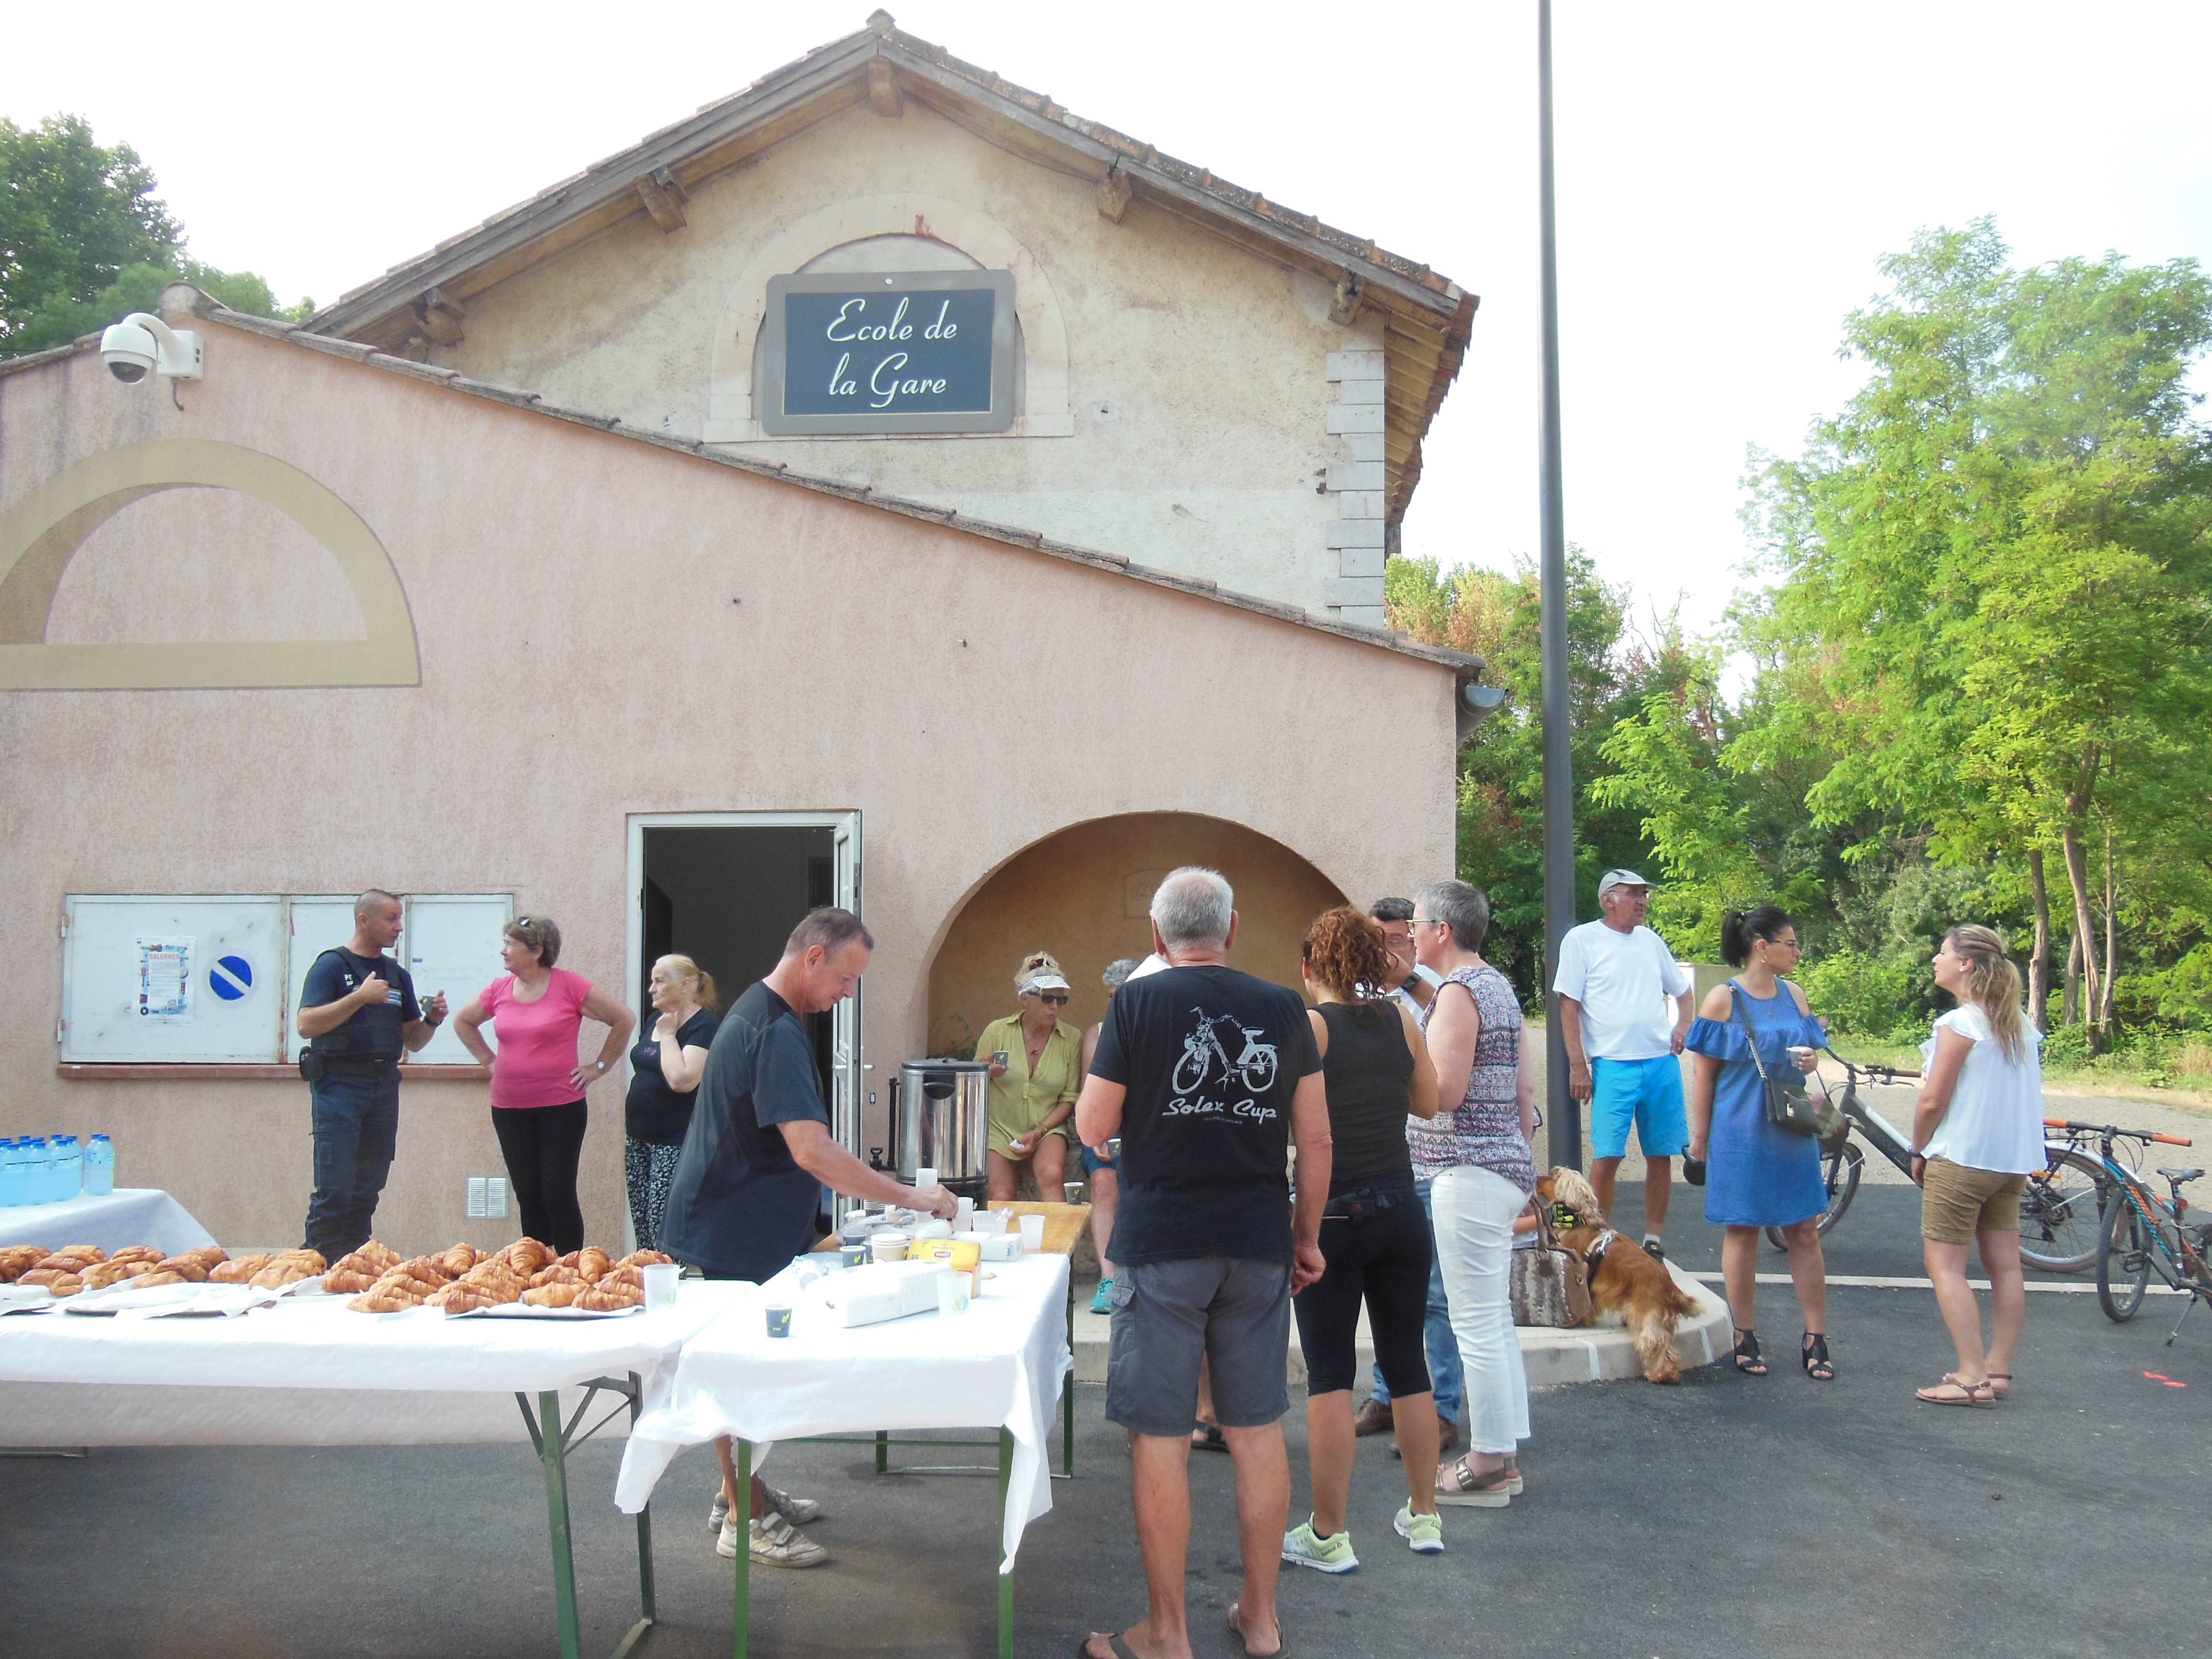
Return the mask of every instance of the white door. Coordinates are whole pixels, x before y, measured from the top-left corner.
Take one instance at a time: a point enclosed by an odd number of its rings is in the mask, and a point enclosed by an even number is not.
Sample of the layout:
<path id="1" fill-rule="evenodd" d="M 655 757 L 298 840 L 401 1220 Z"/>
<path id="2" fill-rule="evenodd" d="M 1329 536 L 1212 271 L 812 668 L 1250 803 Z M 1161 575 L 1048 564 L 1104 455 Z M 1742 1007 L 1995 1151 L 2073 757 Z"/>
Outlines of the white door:
<path id="1" fill-rule="evenodd" d="M 838 1005 L 833 1014 L 830 1099 L 833 1135 L 856 1157 L 862 1156 L 863 1115 L 862 991 L 857 988 L 854 995 Z M 860 815 L 856 811 L 843 816 L 833 835 L 835 903 L 860 916 L 862 910 Z"/>

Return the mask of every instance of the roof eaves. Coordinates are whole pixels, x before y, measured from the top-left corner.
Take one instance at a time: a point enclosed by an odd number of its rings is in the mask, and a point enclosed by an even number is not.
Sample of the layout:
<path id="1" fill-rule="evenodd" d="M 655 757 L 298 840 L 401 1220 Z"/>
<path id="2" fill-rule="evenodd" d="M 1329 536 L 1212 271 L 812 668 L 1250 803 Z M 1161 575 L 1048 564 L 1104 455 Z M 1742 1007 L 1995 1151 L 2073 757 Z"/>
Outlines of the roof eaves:
<path id="1" fill-rule="evenodd" d="M 538 393 L 471 379 L 358 344 L 310 333 L 305 328 L 232 311 L 203 293 L 191 308 L 210 321 L 472 397 L 480 398 L 750 474 L 1028 550 L 1442 666 L 1466 675 L 1483 668 L 1482 658 L 1419 643 L 1398 630 L 1370 628 L 1272 599 L 1221 588 L 1216 581 L 1138 564 L 1123 556 L 1055 540 L 1038 532 L 969 516 L 939 504 L 900 497 L 798 471 L 787 465 L 739 455 L 671 434 L 623 425 L 617 417 L 547 404 Z M 51 361 L 83 348 L 82 343 L 39 355 L 38 362 Z"/>

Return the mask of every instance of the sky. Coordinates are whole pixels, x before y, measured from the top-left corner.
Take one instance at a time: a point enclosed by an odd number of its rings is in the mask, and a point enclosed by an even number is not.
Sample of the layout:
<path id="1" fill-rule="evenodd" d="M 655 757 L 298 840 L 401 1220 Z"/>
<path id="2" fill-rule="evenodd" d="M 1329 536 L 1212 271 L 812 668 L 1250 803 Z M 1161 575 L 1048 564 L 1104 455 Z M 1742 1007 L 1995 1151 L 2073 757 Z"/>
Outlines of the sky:
<path id="1" fill-rule="evenodd" d="M 2212 258 L 2212 109 L 2201 75 L 2212 53 L 2212 3 L 2118 0 L 2101 7 L 2025 0 L 1652 4 L 1559 0 L 1554 40 L 1565 528 L 1610 580 L 1632 585 L 1641 623 L 1674 608 L 1693 635 L 1713 630 L 1747 574 L 1741 509 L 1748 446 L 1787 454 L 1859 384 L 1836 351 L 1844 317 L 1881 290 L 1880 261 L 1923 229 L 1992 216 L 2021 264 L 2115 250 L 2136 262 Z M 359 5 L 231 3 L 212 10 L 111 0 L 96 27 L 52 6 L 15 14 L 0 65 L 0 113 L 23 124 L 65 110 L 139 149 L 203 261 L 262 273 L 284 300 L 336 295 L 864 21 L 866 0 L 707 5 L 666 0 L 634 13 L 542 0 L 367 16 Z M 898 26 L 1170 153 L 1442 270 L 1482 297 L 1465 367 L 1431 431 L 1405 551 L 1505 569 L 1538 548 L 1535 0 L 1330 4 L 1127 0 L 1107 9 L 992 0 L 902 0 Z"/>

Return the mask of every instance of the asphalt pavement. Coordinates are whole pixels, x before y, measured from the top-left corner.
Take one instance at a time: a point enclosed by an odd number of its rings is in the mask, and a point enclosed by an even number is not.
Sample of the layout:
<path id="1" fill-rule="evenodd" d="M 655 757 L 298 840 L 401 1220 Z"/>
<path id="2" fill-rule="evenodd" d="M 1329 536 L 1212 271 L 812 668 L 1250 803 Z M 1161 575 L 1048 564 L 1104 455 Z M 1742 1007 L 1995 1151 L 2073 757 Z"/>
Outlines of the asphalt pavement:
<path id="1" fill-rule="evenodd" d="M 1632 1381 L 1540 1391 L 1523 1460 L 1529 1491 L 1505 1510 L 1447 1510 L 1447 1554 L 1414 1558 L 1389 1530 L 1403 1480 L 1381 1439 L 1362 1440 L 1351 1523 L 1361 1569 L 1341 1578 L 1285 1568 L 1282 1613 L 1297 1655 L 1701 1656 L 2133 1656 L 2202 1652 L 2207 1632 L 2203 1495 L 2212 1437 L 2212 1312 L 2200 1310 L 2174 1348 L 2162 1344 L 2179 1304 L 2153 1298 L 2132 1325 L 2112 1326 L 2091 1294 L 2034 1293 L 2013 1400 L 1995 1410 L 1922 1407 L 1911 1393 L 1950 1364 L 1941 1322 L 1925 1290 L 1833 1289 L 1830 1304 L 1838 1381 L 1814 1385 L 1790 1364 L 1799 1325 L 1787 1285 L 1765 1285 L 1759 1315 L 1776 1374 L 1754 1382 L 1710 1366 L 1669 1389 Z M 85 1460 L 0 1458 L 0 1650 L 62 1659 L 241 1659 L 544 1656 L 556 1651 L 542 1484 L 526 1445 L 408 1449 L 99 1450 Z M 779 1447 L 770 1478 L 828 1506 L 812 1532 L 835 1555 L 822 1570 L 755 1572 L 754 1654 L 986 1656 L 994 1651 L 994 1482 L 979 1477 L 876 1476 L 865 1445 Z M 1028 1531 L 1016 1577 L 1018 1654 L 1068 1655 L 1092 1625 L 1121 1628 L 1144 1607 L 1123 1447 L 1095 1389 L 1079 1390 L 1078 1480 L 1054 1483 L 1055 1510 Z M 641 1651 L 649 1659 L 728 1653 L 731 1577 L 703 1526 L 713 1463 L 702 1449 L 678 1460 L 655 1504 L 662 1625 Z M 632 1528 L 607 1502 L 620 1445 L 592 1443 L 570 1462 L 586 1656 L 607 1655 L 635 1614 Z M 1237 1654 L 1219 1622 L 1237 1587 L 1230 1460 L 1195 1453 L 1192 1603 L 1199 1654 Z M 1832 1273 L 1917 1276 L 1917 1193 L 1868 1188 L 1830 1243 Z M 1668 1243 L 1685 1267 L 1717 1267 L 1717 1237 L 1680 1194 Z M 1297 1487 L 1304 1489 L 1303 1403 L 1295 1397 L 1288 1426 Z"/>

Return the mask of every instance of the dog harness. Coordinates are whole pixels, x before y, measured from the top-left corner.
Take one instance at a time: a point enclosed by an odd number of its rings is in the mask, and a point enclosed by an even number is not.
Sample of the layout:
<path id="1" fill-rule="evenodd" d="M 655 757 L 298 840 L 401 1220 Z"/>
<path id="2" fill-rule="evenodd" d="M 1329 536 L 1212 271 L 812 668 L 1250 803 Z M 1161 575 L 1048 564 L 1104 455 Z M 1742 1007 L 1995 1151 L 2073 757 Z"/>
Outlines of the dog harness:
<path id="1" fill-rule="evenodd" d="M 1600 1232 L 1583 1252 L 1589 1280 L 1594 1283 L 1599 1270 L 1610 1248 L 1620 1237 L 1616 1231 L 1607 1228 Z"/>

